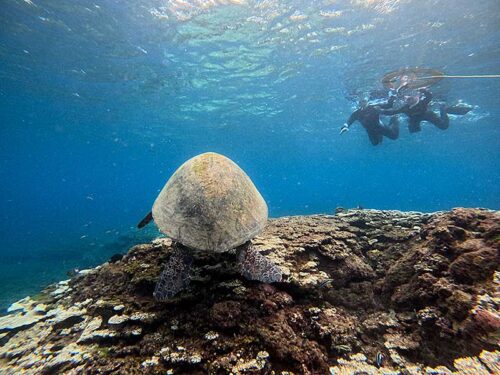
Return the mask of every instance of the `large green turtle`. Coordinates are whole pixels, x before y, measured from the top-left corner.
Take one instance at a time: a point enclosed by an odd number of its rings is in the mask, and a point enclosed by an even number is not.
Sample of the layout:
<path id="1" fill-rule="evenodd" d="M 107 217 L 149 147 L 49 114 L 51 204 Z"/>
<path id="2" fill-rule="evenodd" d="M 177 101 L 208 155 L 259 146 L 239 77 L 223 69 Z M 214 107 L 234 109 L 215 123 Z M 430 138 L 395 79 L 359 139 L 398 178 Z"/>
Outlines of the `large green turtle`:
<path id="1" fill-rule="evenodd" d="M 225 156 L 212 152 L 199 155 L 189 160 L 179 167 L 167 182 L 154 202 L 152 210 L 137 226 L 141 229 L 153 219 L 160 230 L 174 241 L 174 251 L 167 262 L 154 291 L 154 297 L 158 300 L 163 301 L 175 295 L 189 284 L 192 258 L 190 254 L 190 249 L 205 251 L 222 252 L 237 248 L 240 271 L 246 278 L 267 283 L 281 281 L 282 274 L 280 269 L 253 248 L 250 240 L 262 231 L 267 222 L 268 210 L 266 203 L 250 179 L 240 167 Z"/>

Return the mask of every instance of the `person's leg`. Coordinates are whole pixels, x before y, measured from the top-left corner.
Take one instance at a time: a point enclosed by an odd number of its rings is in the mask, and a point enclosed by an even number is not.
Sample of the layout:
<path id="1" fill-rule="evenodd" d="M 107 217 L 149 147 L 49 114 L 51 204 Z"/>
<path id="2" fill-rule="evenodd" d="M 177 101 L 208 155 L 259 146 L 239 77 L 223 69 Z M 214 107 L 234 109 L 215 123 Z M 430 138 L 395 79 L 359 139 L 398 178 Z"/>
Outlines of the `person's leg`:
<path id="1" fill-rule="evenodd" d="M 440 129 L 444 130 L 448 128 L 449 126 L 449 118 L 444 107 L 441 107 L 440 112 L 440 117 L 438 117 L 436 113 L 430 110 L 425 113 L 424 116 L 424 120 L 429 122 L 433 124 Z"/>
<path id="2" fill-rule="evenodd" d="M 456 115 L 464 115 L 471 111 L 473 108 L 472 106 L 464 104 L 459 104 L 457 105 L 446 107 L 446 113 Z"/>
<path id="3" fill-rule="evenodd" d="M 381 126 L 381 131 L 383 135 L 384 136 L 394 140 L 398 139 L 399 135 L 399 121 L 398 116 L 393 116 L 391 118 L 388 126 Z"/>
<path id="4" fill-rule="evenodd" d="M 367 130 L 368 136 L 372 145 L 376 146 L 382 142 L 382 133 L 378 131 L 375 129 L 369 129 L 371 130 Z"/>
<path id="5" fill-rule="evenodd" d="M 414 133 L 422 131 L 421 130 L 421 118 L 419 117 L 409 117 L 408 122 L 408 128 L 410 133 Z"/>

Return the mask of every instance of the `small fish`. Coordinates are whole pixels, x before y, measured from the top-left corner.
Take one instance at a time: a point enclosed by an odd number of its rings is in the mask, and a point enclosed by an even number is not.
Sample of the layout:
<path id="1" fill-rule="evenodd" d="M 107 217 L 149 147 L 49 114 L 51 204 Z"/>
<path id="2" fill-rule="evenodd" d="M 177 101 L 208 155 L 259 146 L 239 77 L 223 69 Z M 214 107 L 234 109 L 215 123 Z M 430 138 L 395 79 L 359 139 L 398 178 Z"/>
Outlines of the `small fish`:
<path id="1" fill-rule="evenodd" d="M 325 280 L 318 284 L 318 286 L 319 288 L 323 288 L 329 284 L 331 284 L 333 281 L 333 279 L 329 279 Z"/>
<path id="2" fill-rule="evenodd" d="M 139 46 L 137 46 L 137 49 L 140 51 L 145 54 L 149 54 L 148 53 L 146 50 Z"/>
<path id="3" fill-rule="evenodd" d="M 76 276 L 79 272 L 80 270 L 78 268 L 74 268 L 72 269 L 67 271 L 67 276 L 72 277 Z"/>
<path id="4" fill-rule="evenodd" d="M 376 356 L 376 363 L 378 368 L 379 366 L 379 368 L 383 365 L 384 359 L 384 355 L 380 352 L 378 352 Z"/>

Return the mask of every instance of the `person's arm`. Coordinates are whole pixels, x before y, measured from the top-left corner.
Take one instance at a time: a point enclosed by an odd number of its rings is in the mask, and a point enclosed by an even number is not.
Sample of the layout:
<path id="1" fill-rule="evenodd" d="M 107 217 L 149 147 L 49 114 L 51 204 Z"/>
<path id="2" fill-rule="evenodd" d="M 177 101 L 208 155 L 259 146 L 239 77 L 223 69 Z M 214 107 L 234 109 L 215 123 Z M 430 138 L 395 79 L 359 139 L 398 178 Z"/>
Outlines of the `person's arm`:
<path id="1" fill-rule="evenodd" d="M 419 90 L 424 96 L 424 97 L 421 101 L 423 104 L 428 105 L 432 99 L 432 93 L 428 90 L 425 88 L 423 88 Z"/>
<path id="2" fill-rule="evenodd" d="M 405 83 L 399 86 L 396 90 L 397 95 L 399 96 L 404 89 L 408 88 L 409 84 L 410 83 L 406 82 Z"/>
<path id="3" fill-rule="evenodd" d="M 356 111 L 352 113 L 348 120 L 344 124 L 341 128 L 340 133 L 341 134 L 348 131 L 350 126 L 356 121 L 358 120 L 358 118 L 359 110 L 356 110 Z"/>
<path id="4" fill-rule="evenodd" d="M 391 109 L 393 106 L 394 102 L 396 98 L 395 96 L 391 96 L 386 103 L 378 105 L 376 106 L 379 107 L 381 109 Z"/>
<path id="5" fill-rule="evenodd" d="M 398 114 L 403 113 L 408 109 L 408 105 L 403 105 L 403 106 L 399 108 L 383 109 L 379 109 L 379 112 L 380 114 L 389 116 Z"/>

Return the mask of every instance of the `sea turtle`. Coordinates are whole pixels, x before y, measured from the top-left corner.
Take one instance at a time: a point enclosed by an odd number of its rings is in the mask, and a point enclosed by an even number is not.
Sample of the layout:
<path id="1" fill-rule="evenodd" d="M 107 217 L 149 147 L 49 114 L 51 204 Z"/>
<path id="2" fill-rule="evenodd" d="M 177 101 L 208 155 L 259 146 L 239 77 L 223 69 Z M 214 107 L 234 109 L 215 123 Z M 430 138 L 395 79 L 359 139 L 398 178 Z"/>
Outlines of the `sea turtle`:
<path id="1" fill-rule="evenodd" d="M 189 284 L 192 259 L 190 249 L 204 251 L 222 252 L 237 248 L 240 271 L 246 278 L 267 283 L 281 281 L 282 274 L 280 269 L 253 248 L 250 240 L 262 231 L 267 222 L 268 210 L 266 203 L 250 179 L 240 167 L 228 158 L 216 153 L 209 152 L 194 157 L 180 166 L 167 182 L 154 202 L 152 210 L 137 226 L 141 229 L 153 219 L 160 230 L 174 241 L 174 250 L 165 267 L 155 288 L 154 297 L 161 301 L 169 299 Z"/>

